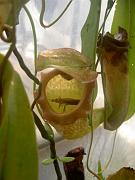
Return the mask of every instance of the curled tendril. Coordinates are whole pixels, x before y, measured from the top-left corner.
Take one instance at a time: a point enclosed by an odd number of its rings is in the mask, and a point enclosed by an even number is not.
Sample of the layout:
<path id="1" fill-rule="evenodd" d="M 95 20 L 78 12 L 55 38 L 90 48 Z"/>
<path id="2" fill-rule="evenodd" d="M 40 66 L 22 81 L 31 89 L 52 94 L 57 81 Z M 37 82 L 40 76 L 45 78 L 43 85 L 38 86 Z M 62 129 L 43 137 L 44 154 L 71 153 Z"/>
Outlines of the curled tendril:
<path id="1" fill-rule="evenodd" d="M 0 33 L 0 37 L 4 42 L 9 43 L 13 42 L 13 27 L 6 24 L 2 26 L 1 29 Z"/>
<path id="2" fill-rule="evenodd" d="M 40 23 L 43 28 L 48 28 L 55 24 L 63 15 L 66 11 L 70 5 L 73 1 L 74 0 L 70 0 L 63 11 L 62 12 L 54 21 L 47 25 L 44 24 L 44 20 L 42 19 L 44 19 L 45 9 L 45 0 L 42 0 L 42 7 L 40 15 Z"/>

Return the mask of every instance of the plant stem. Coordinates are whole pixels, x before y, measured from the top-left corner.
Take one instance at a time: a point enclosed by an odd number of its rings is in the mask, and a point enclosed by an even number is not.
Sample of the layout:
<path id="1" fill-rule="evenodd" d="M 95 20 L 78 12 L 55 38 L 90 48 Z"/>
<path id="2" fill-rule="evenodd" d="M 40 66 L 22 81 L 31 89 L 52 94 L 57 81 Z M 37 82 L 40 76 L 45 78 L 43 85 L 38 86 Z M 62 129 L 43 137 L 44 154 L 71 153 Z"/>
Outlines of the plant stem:
<path id="1" fill-rule="evenodd" d="M 98 36 L 100 35 L 101 29 L 102 31 L 101 35 L 102 33 L 101 37 L 101 42 L 102 40 L 102 39 L 105 27 L 105 23 L 114 5 L 116 1 L 117 0 L 114 0 L 111 8 L 108 9 L 108 6 L 105 12 L 105 14 L 103 22 L 98 32 Z M 99 61 L 100 61 L 100 57 L 98 56 L 95 67 L 97 68 Z"/>
<path id="2" fill-rule="evenodd" d="M 87 165 L 87 170 L 92 174 L 99 180 L 101 180 L 101 178 L 93 171 L 89 168 L 89 160 L 92 146 L 93 140 L 93 127 L 92 118 L 88 116 L 88 119 L 91 119 L 91 124 L 90 125 L 91 131 L 91 135 L 89 148 L 88 153 L 86 165 Z"/>
<path id="3" fill-rule="evenodd" d="M 115 143 L 116 141 L 117 129 L 114 135 L 114 140 L 113 141 L 111 154 L 109 159 L 105 164 L 104 169 L 103 167 L 102 171 L 99 171 L 99 173 L 103 173 L 108 167 L 112 159 L 114 151 Z"/>
<path id="4" fill-rule="evenodd" d="M 33 80 L 36 84 L 40 85 L 40 81 L 35 77 L 27 67 L 24 62 L 23 59 L 20 54 L 16 47 L 15 47 L 13 51 L 15 55 L 18 60 L 20 67 L 22 68 L 29 78 Z"/>
<path id="5" fill-rule="evenodd" d="M 104 20 L 105 21 L 106 21 L 114 5 L 116 1 L 117 0 L 114 0 L 111 8 L 109 8 Z M 98 32 L 98 35 L 100 33 L 104 25 L 104 22 L 103 22 Z"/>
<path id="6" fill-rule="evenodd" d="M 18 60 L 20 66 L 31 80 L 33 80 L 35 84 L 36 83 L 38 86 L 39 84 L 39 89 L 37 97 L 35 98 L 31 106 L 32 111 L 34 107 L 41 94 L 41 93 L 42 84 L 41 83 L 36 76 L 34 76 L 25 64 L 22 57 L 16 47 L 15 47 L 13 51 L 15 55 Z"/>
<path id="7" fill-rule="evenodd" d="M 36 118 L 35 124 L 36 124 L 43 138 L 47 139 L 48 141 L 49 139 L 50 145 L 51 155 L 52 156 L 50 157 L 55 159 L 53 163 L 54 163 L 55 170 L 58 178 L 58 180 L 61 180 L 62 178 L 62 177 L 59 166 L 58 162 L 56 158 L 57 158 L 55 147 L 55 143 L 53 138 L 46 138 L 50 136 L 47 136 L 47 133 L 44 127 L 40 121 L 39 118 Z M 18 60 L 21 67 L 30 78 L 31 79 L 37 84 L 39 85 L 39 92 L 37 96 L 34 100 L 32 104 L 31 109 L 33 110 L 34 107 L 36 103 L 40 96 L 41 92 L 42 85 L 38 79 L 34 76 L 26 66 L 21 56 L 16 47 L 15 48 L 13 51 Z"/>
<path id="8" fill-rule="evenodd" d="M 62 180 L 62 176 L 58 162 L 57 157 L 55 146 L 55 143 L 53 138 L 50 142 L 50 148 L 51 154 L 51 158 L 54 159 L 54 162 L 53 162 L 57 176 L 57 180 Z"/>
<path id="9" fill-rule="evenodd" d="M 62 176 L 59 165 L 57 158 L 56 150 L 55 147 L 55 143 L 54 139 L 50 136 L 49 135 L 45 129 L 42 123 L 39 118 L 34 111 L 32 111 L 34 116 L 35 123 L 40 132 L 42 137 L 50 142 L 50 148 L 51 154 L 51 158 L 55 160 L 53 162 L 54 166 L 57 176 L 57 180 L 62 180 Z"/>

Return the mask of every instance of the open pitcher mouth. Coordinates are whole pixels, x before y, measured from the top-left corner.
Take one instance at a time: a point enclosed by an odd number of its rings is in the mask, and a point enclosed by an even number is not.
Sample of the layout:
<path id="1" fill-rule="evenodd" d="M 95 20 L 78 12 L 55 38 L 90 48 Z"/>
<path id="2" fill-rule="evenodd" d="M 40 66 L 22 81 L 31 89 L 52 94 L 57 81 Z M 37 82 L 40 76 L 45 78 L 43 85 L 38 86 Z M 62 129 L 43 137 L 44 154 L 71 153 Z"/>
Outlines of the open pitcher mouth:
<path id="1" fill-rule="evenodd" d="M 44 118 L 50 122 L 61 124 L 70 124 L 76 121 L 77 119 L 82 118 L 86 118 L 87 112 L 90 111 L 90 102 L 91 94 L 95 84 L 95 82 L 83 83 L 82 83 L 77 80 L 73 78 L 69 78 L 70 80 L 65 79 L 62 72 L 62 76 L 61 77 L 61 72 L 60 70 L 55 68 L 51 68 L 49 72 L 47 68 L 42 74 L 41 72 L 42 91 L 41 96 L 38 101 L 38 102 L 42 109 Z M 67 73 L 66 77 L 71 75 L 69 75 Z"/>
<path id="2" fill-rule="evenodd" d="M 76 80 L 72 78 L 70 78 L 70 80 L 65 79 L 61 74 L 59 74 L 55 76 L 47 83 L 47 85 L 45 89 L 45 93 L 49 104 L 52 109 L 55 113 L 69 113 L 75 110 L 79 105 L 81 101 L 82 97 L 84 93 L 84 85 L 83 85 Z"/>

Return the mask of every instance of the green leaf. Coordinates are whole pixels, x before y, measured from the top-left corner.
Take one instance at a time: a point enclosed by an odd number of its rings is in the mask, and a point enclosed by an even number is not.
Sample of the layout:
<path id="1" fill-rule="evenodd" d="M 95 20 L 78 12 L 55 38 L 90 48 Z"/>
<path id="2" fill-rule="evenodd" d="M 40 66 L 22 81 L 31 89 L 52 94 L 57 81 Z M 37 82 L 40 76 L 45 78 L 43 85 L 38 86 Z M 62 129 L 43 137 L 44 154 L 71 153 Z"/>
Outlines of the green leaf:
<path id="1" fill-rule="evenodd" d="M 118 30 L 118 28 L 119 26 L 127 30 L 128 34 L 129 32 L 129 0 L 117 0 L 117 2 L 114 16 L 111 29 L 112 34 L 116 34 Z"/>
<path id="2" fill-rule="evenodd" d="M 135 1 L 133 0 L 117 0 L 117 4 L 115 13 L 112 25 L 112 33 L 118 32 L 117 31 L 118 27 L 120 26 L 127 30 L 128 34 L 129 43 L 130 45 L 128 55 L 128 62 L 129 72 L 130 90 L 130 99 L 128 111 L 127 118 L 128 120 L 135 112 L 135 77 L 134 79 L 135 71 L 135 12 Z"/>
<path id="3" fill-rule="evenodd" d="M 96 51 L 97 39 L 99 24 L 100 13 L 101 7 L 101 0 L 91 0 L 91 4 L 89 13 L 86 21 L 83 27 L 81 32 L 82 46 L 82 53 L 87 57 L 90 59 L 90 63 L 95 64 Z"/>
<path id="4" fill-rule="evenodd" d="M 82 48 L 81 52 L 89 59 L 89 64 L 92 64 L 92 68 L 94 71 L 95 67 L 96 54 L 97 40 L 99 25 L 99 23 L 101 7 L 101 0 L 91 0 L 90 3 L 90 8 L 88 16 L 84 25 L 81 31 Z M 94 96 L 93 101 L 96 99 L 97 93 L 97 84 L 96 86 L 93 92 L 94 92 L 93 95 Z"/>
<path id="5" fill-rule="evenodd" d="M 129 40 L 130 46 L 128 54 L 129 67 L 129 71 L 130 87 L 130 102 L 128 111 L 128 115 L 127 118 L 131 117 L 135 112 L 135 77 L 134 79 L 135 71 L 135 12 L 134 14 L 135 10 L 135 1 L 133 0 L 131 1 L 131 5 L 130 7 L 131 9 L 129 11 L 130 22 L 129 27 Z"/>
<path id="6" fill-rule="evenodd" d="M 2 88 L 3 92 L 2 99 L 1 112 L 2 116 L 0 120 L 0 175 L 0 179 L 7 180 L 38 180 L 38 168 L 37 149 L 34 122 L 32 114 L 30 108 L 27 96 L 21 80 L 17 72 L 13 68 L 9 62 L 7 62 L 4 73 L 2 79 Z M 0 55 L 0 65 L 4 56 Z"/>
<path id="7" fill-rule="evenodd" d="M 42 161 L 42 164 L 46 166 L 54 162 L 54 159 L 48 158 L 50 159 L 46 159 Z"/>
<path id="8" fill-rule="evenodd" d="M 58 157 L 58 160 L 64 163 L 66 163 L 74 161 L 76 159 L 73 157 Z"/>
<path id="9" fill-rule="evenodd" d="M 105 178 L 103 176 L 102 172 L 102 168 L 100 160 L 98 162 L 98 176 L 102 179 L 100 180 L 105 180 Z"/>
<path id="10" fill-rule="evenodd" d="M 107 179 L 108 180 L 134 180 L 135 178 L 135 170 L 130 168 L 125 167 L 119 170 L 119 171 L 114 174 L 109 176 Z"/>

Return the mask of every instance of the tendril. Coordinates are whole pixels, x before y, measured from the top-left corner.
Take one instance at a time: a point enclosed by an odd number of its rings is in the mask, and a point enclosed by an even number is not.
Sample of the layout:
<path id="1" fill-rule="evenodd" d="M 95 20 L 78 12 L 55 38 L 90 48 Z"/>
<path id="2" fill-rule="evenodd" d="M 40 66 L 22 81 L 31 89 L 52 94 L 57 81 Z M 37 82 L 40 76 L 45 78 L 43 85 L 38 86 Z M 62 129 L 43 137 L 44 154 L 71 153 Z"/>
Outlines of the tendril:
<path id="1" fill-rule="evenodd" d="M 31 106 L 31 110 L 33 110 L 35 105 L 36 105 L 37 101 L 40 97 L 41 96 L 42 84 L 41 83 L 39 84 L 38 93 Z"/>
<path id="2" fill-rule="evenodd" d="M 114 0 L 112 6 L 108 8 L 107 7 L 107 12 L 104 20 L 98 32 L 99 35 L 101 31 L 104 26 L 104 21 L 105 23 L 107 19 L 116 1 L 117 0 Z"/>
<path id="3" fill-rule="evenodd" d="M 31 26 L 33 35 L 34 47 L 34 57 L 35 71 L 34 75 L 35 73 L 35 77 L 37 73 L 36 69 L 36 65 L 37 53 L 37 41 L 36 30 L 33 19 L 30 13 L 28 8 L 24 5 L 23 7 L 29 19 Z"/>
<path id="4" fill-rule="evenodd" d="M 13 42 L 13 27 L 6 24 L 2 26 L 1 29 L 0 33 L 0 37 L 4 42 L 9 43 Z M 6 34 L 7 32 L 8 34 L 9 35 Z"/>
<path id="5" fill-rule="evenodd" d="M 90 117 L 89 116 L 88 114 L 88 119 L 91 120 L 90 129 L 91 127 L 91 134 L 90 143 L 88 151 L 87 161 L 86 159 L 87 170 L 92 174 L 99 180 L 101 180 L 101 179 L 95 172 L 90 169 L 89 164 L 89 160 L 92 146 L 93 140 L 93 127 L 92 118 Z M 91 115 L 92 117 L 92 112 Z M 93 110 L 92 109 L 92 111 L 93 111 Z"/>
<path id="6" fill-rule="evenodd" d="M 113 141 L 111 154 L 108 161 L 106 162 L 104 167 L 102 171 L 99 172 L 99 174 L 103 173 L 108 167 L 112 159 L 115 145 L 116 140 L 117 130 L 115 132 Z"/>
<path id="7" fill-rule="evenodd" d="M 54 21 L 47 25 L 44 24 L 44 20 L 42 19 L 44 19 L 45 9 L 45 0 L 42 0 L 42 7 L 40 15 L 40 23 L 43 28 L 48 28 L 55 24 L 63 15 L 69 7 L 73 1 L 74 0 L 70 0 L 63 11 L 62 12 Z"/>
<path id="8" fill-rule="evenodd" d="M 29 19 L 31 26 L 33 35 L 34 45 L 34 61 L 35 69 L 34 72 L 35 70 L 34 74 L 36 77 L 37 73 L 36 66 L 37 52 L 37 39 L 36 30 L 33 19 L 28 8 L 24 5 L 23 7 Z M 43 116 L 40 108 L 38 104 L 36 102 L 36 106 L 39 113 L 41 117 Z M 36 84 L 34 81 L 33 86 L 33 95 L 36 88 Z M 35 102 L 37 101 L 34 101 L 31 107 L 33 109 L 35 105 Z"/>
<path id="9" fill-rule="evenodd" d="M 108 17 L 116 1 L 117 0 L 114 0 L 112 6 L 111 7 L 107 7 L 107 10 L 106 8 L 104 19 L 102 24 L 100 28 L 99 27 L 98 36 L 101 36 L 101 42 L 103 37 L 105 26 L 105 24 Z M 98 64 L 100 60 L 100 56 L 98 56 L 95 66 L 97 69 Z M 100 35 L 101 30 L 102 32 Z"/>

